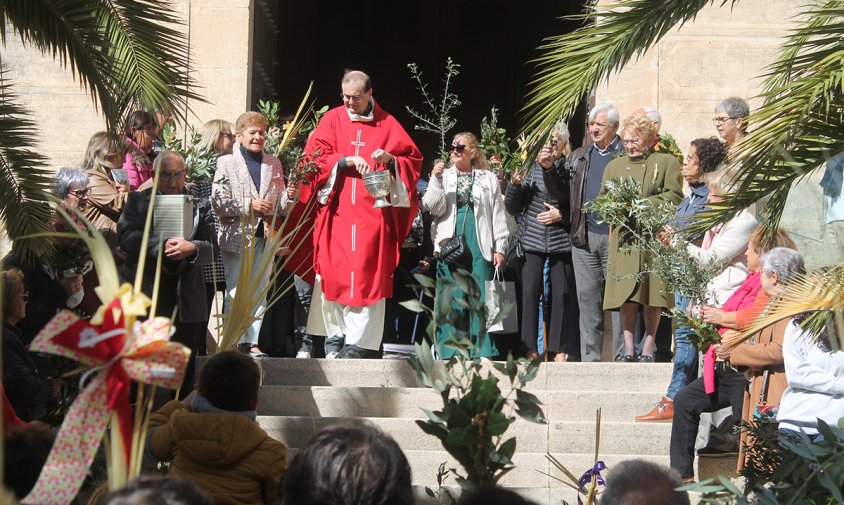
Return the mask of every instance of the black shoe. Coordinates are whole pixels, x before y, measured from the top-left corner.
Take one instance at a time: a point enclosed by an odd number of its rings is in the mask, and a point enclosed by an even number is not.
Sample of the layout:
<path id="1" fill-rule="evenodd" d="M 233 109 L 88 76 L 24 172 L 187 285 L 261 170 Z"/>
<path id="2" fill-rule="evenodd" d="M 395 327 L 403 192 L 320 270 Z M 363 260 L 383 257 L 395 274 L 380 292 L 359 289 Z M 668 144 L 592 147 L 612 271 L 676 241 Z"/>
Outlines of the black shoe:
<path id="1" fill-rule="evenodd" d="M 655 357 L 646 355 L 640 355 L 638 358 L 638 362 L 643 363 L 653 363 Z"/>
<path id="2" fill-rule="evenodd" d="M 345 345 L 337 355 L 336 359 L 379 359 L 381 354 L 377 351 L 367 349 L 354 345 Z"/>
<path id="3" fill-rule="evenodd" d="M 618 360 L 619 362 L 630 363 L 636 362 L 636 358 L 632 355 L 622 355 Z"/>

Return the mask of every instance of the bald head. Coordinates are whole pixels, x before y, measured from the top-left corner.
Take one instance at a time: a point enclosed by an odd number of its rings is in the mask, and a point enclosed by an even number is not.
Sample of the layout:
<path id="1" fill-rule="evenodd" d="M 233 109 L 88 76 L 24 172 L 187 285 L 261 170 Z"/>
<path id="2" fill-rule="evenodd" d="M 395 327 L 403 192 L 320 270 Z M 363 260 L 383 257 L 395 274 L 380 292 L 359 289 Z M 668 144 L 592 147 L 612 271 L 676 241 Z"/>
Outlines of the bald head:
<path id="1" fill-rule="evenodd" d="M 355 70 L 349 70 L 344 75 L 341 84 L 341 96 L 345 106 L 350 113 L 361 115 L 366 114 L 372 99 L 372 93 L 371 82 L 369 76 L 363 72 Z"/>
<path id="2" fill-rule="evenodd" d="M 184 160 L 180 154 L 172 151 L 162 151 L 155 159 L 153 167 L 155 172 L 160 174 L 158 188 L 160 193 L 165 194 L 180 194 L 184 188 L 186 180 L 186 166 Z"/>
<path id="3" fill-rule="evenodd" d="M 369 92 L 372 87 L 370 77 L 364 72 L 357 70 L 348 70 L 344 75 L 340 85 L 344 88 L 347 84 L 352 85 L 357 87 L 361 87 L 362 91 Z"/>

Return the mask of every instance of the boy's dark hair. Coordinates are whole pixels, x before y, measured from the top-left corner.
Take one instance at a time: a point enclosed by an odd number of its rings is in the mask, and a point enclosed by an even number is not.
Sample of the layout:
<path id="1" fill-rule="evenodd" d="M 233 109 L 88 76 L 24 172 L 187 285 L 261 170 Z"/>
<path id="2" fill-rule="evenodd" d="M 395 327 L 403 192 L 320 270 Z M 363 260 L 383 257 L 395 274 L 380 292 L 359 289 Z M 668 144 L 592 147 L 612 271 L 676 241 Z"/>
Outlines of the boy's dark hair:
<path id="1" fill-rule="evenodd" d="M 30 424 L 21 428 L 12 430 L 5 438 L 4 467 L 4 485 L 13 492 L 19 500 L 28 495 L 36 483 L 53 445 L 54 437 L 50 429 L 46 425 Z"/>
<path id="2" fill-rule="evenodd" d="M 198 392 L 213 405 L 220 409 L 231 411 L 244 411 L 254 409 L 258 396 L 261 379 L 261 372 L 257 363 L 250 357 L 237 351 L 224 351 L 215 354 L 206 360 L 199 373 L 198 386 Z"/>
<path id="3" fill-rule="evenodd" d="M 101 505 L 212 505 L 212 501 L 197 485 L 190 481 L 182 478 L 147 475 L 143 475 L 131 481 L 122 488 L 110 493 L 102 500 Z"/>
<path id="4" fill-rule="evenodd" d="M 409 463 L 396 441 L 370 423 L 362 420 L 346 420 L 323 429 L 313 436 L 295 457 L 287 471 L 280 493 L 285 505 L 412 505 L 414 501 Z"/>

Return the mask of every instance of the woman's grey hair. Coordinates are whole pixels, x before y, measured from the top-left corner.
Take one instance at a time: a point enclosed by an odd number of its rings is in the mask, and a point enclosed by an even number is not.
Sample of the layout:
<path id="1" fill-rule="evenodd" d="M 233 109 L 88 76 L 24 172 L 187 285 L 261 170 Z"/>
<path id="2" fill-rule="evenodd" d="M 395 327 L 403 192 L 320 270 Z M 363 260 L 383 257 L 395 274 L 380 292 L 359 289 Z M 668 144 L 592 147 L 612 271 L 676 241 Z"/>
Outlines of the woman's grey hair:
<path id="1" fill-rule="evenodd" d="M 54 188 L 55 196 L 61 199 L 66 198 L 72 187 L 78 185 L 87 186 L 89 182 L 88 176 L 81 169 L 62 167 L 55 176 L 55 184 Z"/>
<path id="2" fill-rule="evenodd" d="M 598 103 L 590 110 L 588 120 L 593 121 L 598 114 L 602 112 L 606 112 L 608 120 L 610 124 L 619 125 L 620 123 L 620 115 L 618 110 L 610 103 Z"/>
<path id="3" fill-rule="evenodd" d="M 553 136 L 558 142 L 563 143 L 569 144 L 570 140 L 570 133 L 566 121 L 560 120 L 554 127 L 552 131 Z"/>
<path id="4" fill-rule="evenodd" d="M 680 476 L 676 471 L 649 461 L 638 459 L 621 461 L 613 467 L 606 479 L 606 490 L 600 494 L 600 505 L 689 505 L 690 501 L 687 492 L 675 490 L 683 484 Z"/>
<path id="5" fill-rule="evenodd" d="M 805 272 L 804 264 L 804 260 L 801 254 L 795 250 L 783 247 L 777 247 L 768 251 L 761 256 L 762 269 L 765 275 L 777 274 L 777 278 L 780 283 L 785 283 L 796 274 L 801 274 Z"/>
<path id="6" fill-rule="evenodd" d="M 750 112 L 749 106 L 747 102 L 741 98 L 737 97 L 729 97 L 718 104 L 715 108 L 715 113 L 724 112 L 731 118 L 746 118 L 749 116 Z"/>

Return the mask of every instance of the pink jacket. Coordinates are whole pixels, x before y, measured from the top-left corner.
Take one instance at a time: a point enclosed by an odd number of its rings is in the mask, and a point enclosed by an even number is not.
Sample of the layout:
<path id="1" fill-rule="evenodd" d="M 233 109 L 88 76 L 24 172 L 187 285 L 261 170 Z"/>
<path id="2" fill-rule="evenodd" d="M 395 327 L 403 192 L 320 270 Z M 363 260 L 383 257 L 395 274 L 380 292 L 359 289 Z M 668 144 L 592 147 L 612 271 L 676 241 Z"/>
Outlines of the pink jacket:
<path id="1" fill-rule="evenodd" d="M 752 272 L 747 276 L 742 284 L 724 304 L 721 309 L 726 312 L 736 312 L 753 306 L 758 296 L 761 292 L 761 272 Z M 713 346 L 710 346 L 704 357 L 704 380 L 705 392 L 708 394 L 715 392 L 715 355 Z M 720 328 L 718 332 L 722 334 L 728 329 L 724 328 Z"/>
<path id="2" fill-rule="evenodd" d="M 133 149 L 128 149 L 125 155 L 124 163 L 122 168 L 127 170 L 129 186 L 131 190 L 135 191 L 142 184 L 152 177 L 153 168 L 152 163 L 148 158 L 141 160 L 135 160 L 131 153 Z M 130 137 L 124 137 L 127 144 L 134 147 L 137 152 L 141 152 L 139 146 Z"/>

